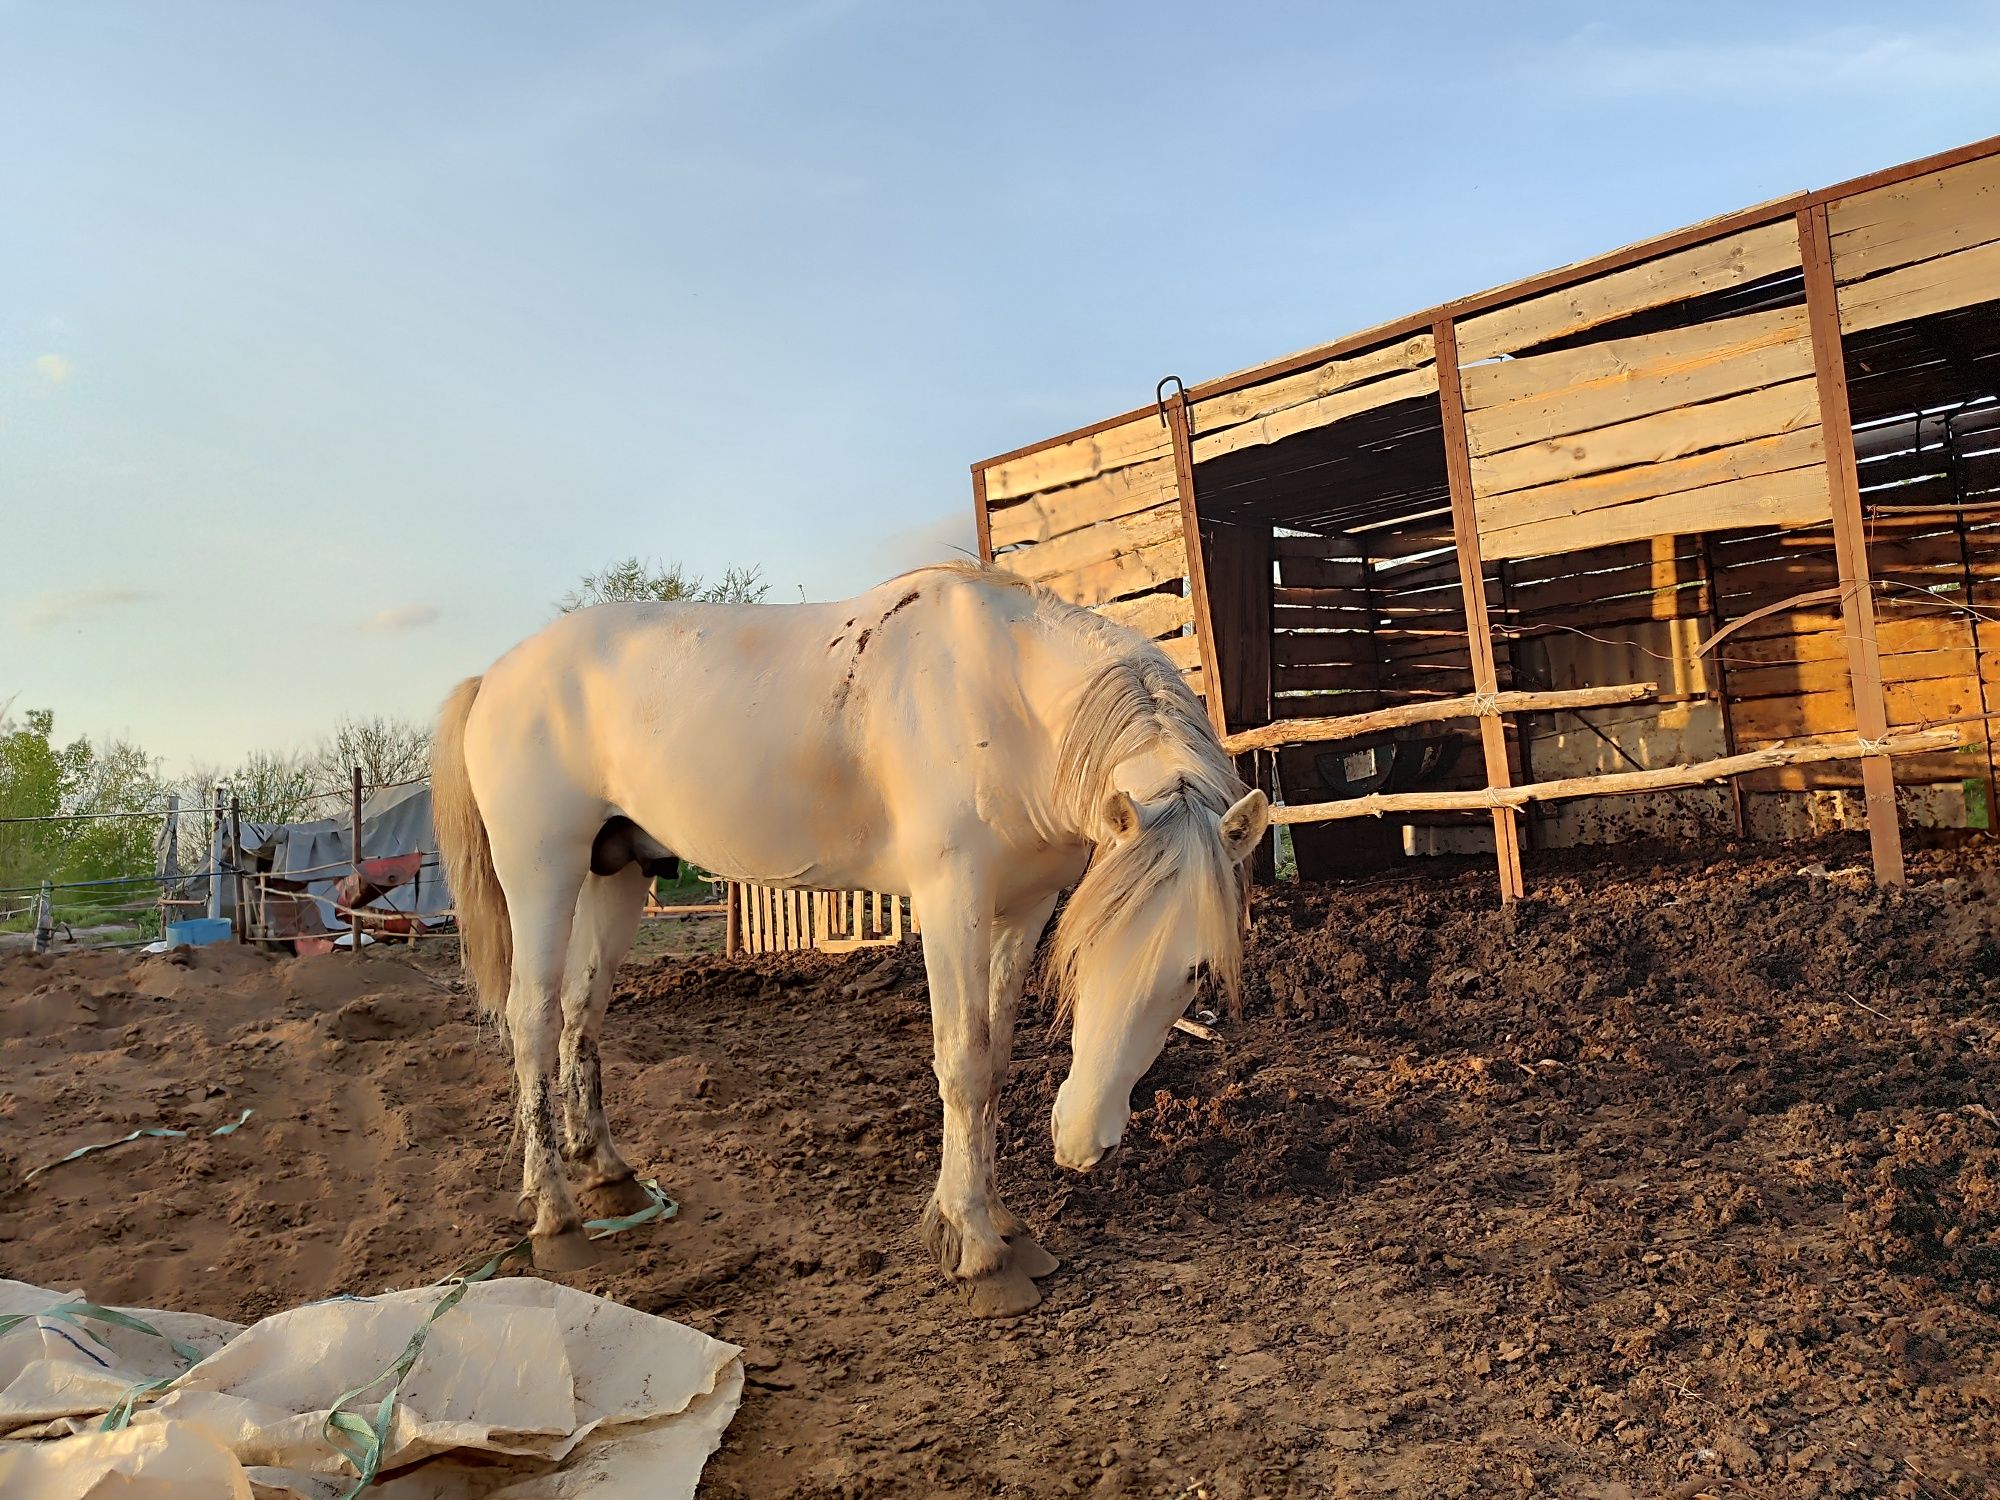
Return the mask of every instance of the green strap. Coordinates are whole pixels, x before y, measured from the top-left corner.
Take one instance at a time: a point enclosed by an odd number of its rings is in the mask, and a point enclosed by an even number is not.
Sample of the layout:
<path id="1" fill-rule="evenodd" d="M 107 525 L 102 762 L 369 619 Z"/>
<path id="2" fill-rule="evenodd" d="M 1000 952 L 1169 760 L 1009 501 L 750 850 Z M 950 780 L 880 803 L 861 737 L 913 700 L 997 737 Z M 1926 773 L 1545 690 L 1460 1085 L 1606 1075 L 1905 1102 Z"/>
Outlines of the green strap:
<path id="1" fill-rule="evenodd" d="M 376 1377 L 342 1394 L 332 1404 L 322 1426 L 329 1444 L 356 1469 L 358 1478 L 341 1500 L 352 1500 L 375 1481 L 385 1454 L 397 1397 L 427 1340 L 431 1326 L 462 1299 L 472 1285 L 492 1279 L 508 1261 L 531 1256 L 532 1238 L 522 1238 L 481 1262 L 471 1260 L 435 1284 L 446 1289 L 416 1329 L 400 1355 Z M 108 1341 L 85 1324 L 91 1320 L 159 1337 L 192 1367 L 202 1359 L 200 1352 L 130 1314 L 78 1299 L 44 1311 L 0 1316 L 0 1338 L 21 1324 L 47 1318 L 66 1323 L 108 1349 Z M 651 1201 L 639 1211 L 623 1217 L 587 1221 L 584 1227 L 593 1240 L 600 1240 L 652 1221 L 673 1218 L 679 1206 L 661 1192 L 655 1179 L 640 1182 Z M 99 1431 L 118 1431 L 128 1425 L 138 1404 L 181 1379 L 184 1371 L 134 1384 L 118 1398 L 99 1424 Z M 344 1408 L 387 1381 L 389 1385 L 370 1420 Z M 223 1134 L 235 1130 L 252 1113 L 247 1108 L 237 1120 L 210 1133 Z M 128 1140 L 147 1135 L 186 1136 L 186 1131 L 136 1131 Z M 72 1154 L 71 1158 L 104 1147 L 91 1147 Z"/>
<path id="2" fill-rule="evenodd" d="M 145 1138 L 187 1138 L 190 1131 L 159 1127 L 136 1129 L 125 1137 L 80 1147 L 58 1159 L 31 1170 L 14 1185 L 15 1190 L 22 1187 L 44 1173 L 80 1158 Z M 211 1137 L 232 1135 L 254 1112 L 246 1107 L 236 1119 L 208 1132 Z"/>
<path id="3" fill-rule="evenodd" d="M 356 1469 L 357 1479 L 340 1500 L 353 1500 L 376 1480 L 385 1455 L 396 1403 L 404 1382 L 425 1345 L 432 1325 L 462 1299 L 471 1286 L 494 1277 L 507 1261 L 531 1255 L 532 1238 L 523 1238 L 482 1262 L 469 1262 L 436 1284 L 448 1288 L 419 1325 L 399 1356 L 376 1377 L 340 1395 L 330 1408 L 322 1426 L 328 1443 Z M 588 1221 L 584 1227 L 595 1241 L 654 1220 L 672 1218 L 678 1205 L 664 1196 L 655 1180 L 641 1181 L 651 1201 L 644 1209 L 620 1218 Z M 386 1382 L 388 1386 L 370 1420 L 344 1408 Z"/>

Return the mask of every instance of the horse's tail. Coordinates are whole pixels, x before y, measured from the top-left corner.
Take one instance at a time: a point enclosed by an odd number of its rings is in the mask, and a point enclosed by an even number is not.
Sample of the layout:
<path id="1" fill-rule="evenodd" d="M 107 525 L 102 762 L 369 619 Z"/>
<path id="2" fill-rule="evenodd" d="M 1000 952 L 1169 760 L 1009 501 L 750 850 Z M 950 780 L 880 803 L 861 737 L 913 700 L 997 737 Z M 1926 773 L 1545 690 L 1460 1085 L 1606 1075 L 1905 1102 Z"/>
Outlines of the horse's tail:
<path id="1" fill-rule="evenodd" d="M 484 818 L 473 793 L 464 758 L 464 728 L 481 686 L 481 677 L 472 677 L 460 683 L 443 705 L 432 751 L 432 807 L 435 832 L 460 931 L 462 963 L 471 970 L 480 1009 L 504 1021 L 512 964 L 511 927 L 506 897 L 494 869 Z"/>

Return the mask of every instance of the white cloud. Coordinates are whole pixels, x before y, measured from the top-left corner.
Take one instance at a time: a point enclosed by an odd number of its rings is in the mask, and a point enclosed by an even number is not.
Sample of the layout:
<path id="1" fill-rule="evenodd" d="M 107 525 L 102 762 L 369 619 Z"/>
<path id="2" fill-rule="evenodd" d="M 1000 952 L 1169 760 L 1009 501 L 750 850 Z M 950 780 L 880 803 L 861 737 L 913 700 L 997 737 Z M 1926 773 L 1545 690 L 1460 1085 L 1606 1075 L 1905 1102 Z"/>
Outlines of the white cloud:
<path id="1" fill-rule="evenodd" d="M 137 589 L 115 587 L 72 590 L 47 593 L 31 602 L 24 614 L 25 624 L 31 628 L 45 628 L 82 620 L 100 614 L 108 609 L 141 603 L 152 597 L 149 593 Z"/>
<path id="2" fill-rule="evenodd" d="M 59 386 L 70 380 L 77 371 L 72 361 L 60 354 L 51 353 L 39 356 L 33 362 L 33 367 L 38 375 L 50 385 Z"/>
<path id="3" fill-rule="evenodd" d="M 398 632 L 418 629 L 432 624 L 439 618 L 440 610 L 433 604 L 421 603 L 392 607 L 378 612 L 363 621 L 365 628 L 387 632 Z"/>

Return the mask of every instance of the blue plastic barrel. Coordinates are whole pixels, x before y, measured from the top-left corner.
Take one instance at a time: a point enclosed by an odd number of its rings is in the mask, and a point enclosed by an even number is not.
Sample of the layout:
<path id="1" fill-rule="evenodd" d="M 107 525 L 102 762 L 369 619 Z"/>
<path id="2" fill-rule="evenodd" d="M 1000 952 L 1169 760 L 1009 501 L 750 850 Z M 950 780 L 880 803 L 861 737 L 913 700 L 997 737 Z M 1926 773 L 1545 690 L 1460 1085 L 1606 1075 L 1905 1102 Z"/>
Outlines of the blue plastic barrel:
<path id="1" fill-rule="evenodd" d="M 228 919 L 203 917 L 168 923 L 164 939 L 169 947 L 208 945 L 226 940 L 232 935 L 232 924 Z"/>

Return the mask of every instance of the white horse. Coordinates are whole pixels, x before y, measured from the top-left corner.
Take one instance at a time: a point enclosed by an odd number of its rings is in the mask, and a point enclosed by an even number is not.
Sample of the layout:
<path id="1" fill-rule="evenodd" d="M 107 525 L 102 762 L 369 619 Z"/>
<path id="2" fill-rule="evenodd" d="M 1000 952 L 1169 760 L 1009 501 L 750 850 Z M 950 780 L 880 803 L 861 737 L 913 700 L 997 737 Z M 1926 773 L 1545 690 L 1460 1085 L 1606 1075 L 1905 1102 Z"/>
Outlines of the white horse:
<path id="1" fill-rule="evenodd" d="M 646 1201 L 611 1139 L 602 1109 L 597 1041 L 615 969 L 638 930 L 651 865 L 679 856 L 719 875 L 760 884 L 907 893 L 921 925 L 944 1121 L 941 1173 L 923 1228 L 947 1275 L 969 1286 L 974 1311 L 1005 1316 L 1041 1300 L 1034 1281 L 1057 1265 L 994 1194 L 995 1126 L 1022 983 L 1060 893 L 1074 885 L 1052 948 L 1051 969 L 1072 1025 L 1073 1062 L 1052 1111 L 1055 1160 L 1087 1170 L 1122 1138 L 1133 1089 L 1206 974 L 1233 997 L 1241 958 L 1241 866 L 1269 824 L 1265 795 L 1244 787 L 1179 672 L 1149 640 L 999 572 L 955 564 L 909 574 L 844 603 L 797 605 L 608 604 L 564 616 L 458 687 L 443 709 L 432 765 L 436 827 L 479 997 L 512 1038 L 524 1163 L 523 1206 L 540 1266 L 570 1268 L 592 1258 L 561 1162 L 577 1164 L 594 1209 L 625 1213 Z"/>

